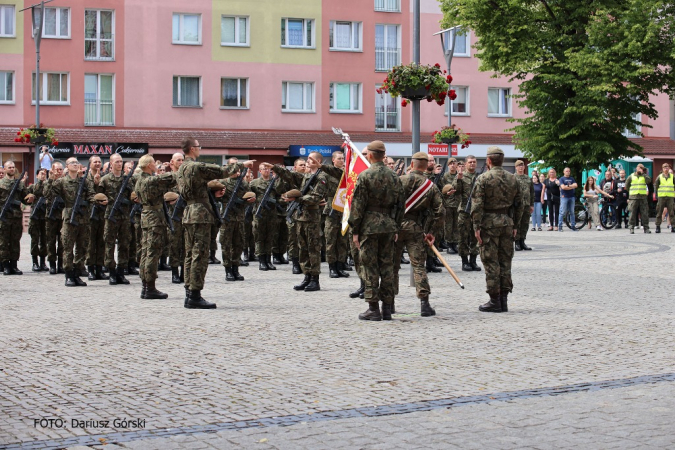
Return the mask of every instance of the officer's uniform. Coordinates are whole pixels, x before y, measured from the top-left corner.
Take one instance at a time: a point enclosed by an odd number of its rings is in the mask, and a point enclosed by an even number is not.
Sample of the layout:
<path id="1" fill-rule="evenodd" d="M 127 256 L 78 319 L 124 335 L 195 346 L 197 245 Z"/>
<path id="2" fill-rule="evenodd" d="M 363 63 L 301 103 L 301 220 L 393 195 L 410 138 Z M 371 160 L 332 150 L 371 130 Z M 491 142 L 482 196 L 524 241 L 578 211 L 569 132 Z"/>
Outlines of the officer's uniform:
<path id="1" fill-rule="evenodd" d="M 675 213 L 674 209 L 675 203 L 674 177 L 671 173 L 667 177 L 661 174 L 655 179 L 654 190 L 657 194 L 656 223 L 656 232 L 659 233 L 662 219 L 664 207 L 668 212 L 671 228 L 671 232 L 675 232 L 675 227 L 672 226 L 675 224 Z M 663 167 L 671 167 L 664 163 Z"/>

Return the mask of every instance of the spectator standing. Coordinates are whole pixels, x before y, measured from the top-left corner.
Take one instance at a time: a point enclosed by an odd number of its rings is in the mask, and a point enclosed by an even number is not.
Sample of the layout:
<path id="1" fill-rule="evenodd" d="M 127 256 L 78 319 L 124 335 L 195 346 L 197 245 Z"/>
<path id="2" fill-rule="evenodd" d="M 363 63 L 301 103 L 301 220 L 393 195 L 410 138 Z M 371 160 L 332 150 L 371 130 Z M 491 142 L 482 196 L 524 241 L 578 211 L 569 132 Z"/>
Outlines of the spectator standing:
<path id="1" fill-rule="evenodd" d="M 648 202 L 647 198 L 648 194 L 648 189 L 647 185 L 651 183 L 651 179 L 646 173 L 645 167 L 640 163 L 634 172 L 627 180 L 626 185 L 626 189 L 629 193 L 629 203 L 628 208 L 630 212 L 629 224 L 630 228 L 630 234 L 634 234 L 634 230 L 637 220 L 638 212 L 640 215 L 645 234 L 650 234 L 649 225 Z"/>
<path id="2" fill-rule="evenodd" d="M 531 231 L 536 231 L 534 230 L 542 231 L 541 225 L 542 217 L 542 196 L 543 186 L 539 179 L 539 176 L 533 173 L 532 180 L 534 191 L 534 203 L 533 205 L 534 209 L 532 213 L 532 227 Z"/>
<path id="3" fill-rule="evenodd" d="M 542 221 L 545 223 L 547 220 L 547 195 L 545 191 L 544 184 L 546 180 L 546 175 L 542 174 L 539 174 L 539 181 L 541 184 L 542 192 L 539 199 L 541 204 Z"/>
<path id="4" fill-rule="evenodd" d="M 557 175 L 555 169 L 550 169 L 548 173 L 548 178 L 545 180 L 542 192 L 542 202 L 544 197 L 546 197 L 548 211 L 549 213 L 549 221 L 550 225 L 547 231 L 553 231 L 555 225 L 555 231 L 558 231 L 558 216 L 560 205 L 560 182 L 557 178 Z"/>
<path id="5" fill-rule="evenodd" d="M 40 168 L 49 171 L 51 170 L 52 164 L 54 159 L 52 155 L 49 153 L 49 148 L 45 145 L 44 144 L 41 148 L 40 158 Z"/>
<path id="6" fill-rule="evenodd" d="M 591 223 L 589 223 L 589 229 L 593 228 L 592 227 L 592 223 L 595 223 L 597 231 L 604 231 L 600 225 L 600 219 L 598 207 L 598 194 L 603 191 L 599 189 L 596 185 L 595 178 L 591 176 L 587 180 L 584 186 L 584 193 L 583 195 L 587 202 L 587 209 L 591 215 Z"/>
<path id="7" fill-rule="evenodd" d="M 563 222 L 565 215 L 569 212 L 570 214 L 570 224 L 573 231 L 576 231 L 575 226 L 576 225 L 574 209 L 575 203 L 575 190 L 578 186 L 575 179 L 571 175 L 571 169 L 567 166 L 562 173 L 565 175 L 558 180 L 560 188 L 560 205 L 558 221 L 558 231 L 563 232 Z"/>
<path id="8" fill-rule="evenodd" d="M 625 228 L 628 228 L 628 213 L 627 208 L 629 195 L 626 186 L 627 180 L 625 171 L 621 170 L 619 173 L 619 177 L 616 181 L 616 187 L 617 195 L 616 193 L 617 221 L 617 229 L 621 229 L 622 220 Z"/>
<path id="9" fill-rule="evenodd" d="M 664 209 L 666 209 L 670 217 L 671 232 L 675 232 L 675 228 L 671 227 L 674 224 L 672 211 L 673 212 L 675 193 L 673 178 L 670 166 L 667 162 L 662 165 L 662 173 L 656 179 L 654 185 L 654 189 L 658 196 L 656 216 L 656 233 L 661 233 L 660 227 L 663 217 Z"/>

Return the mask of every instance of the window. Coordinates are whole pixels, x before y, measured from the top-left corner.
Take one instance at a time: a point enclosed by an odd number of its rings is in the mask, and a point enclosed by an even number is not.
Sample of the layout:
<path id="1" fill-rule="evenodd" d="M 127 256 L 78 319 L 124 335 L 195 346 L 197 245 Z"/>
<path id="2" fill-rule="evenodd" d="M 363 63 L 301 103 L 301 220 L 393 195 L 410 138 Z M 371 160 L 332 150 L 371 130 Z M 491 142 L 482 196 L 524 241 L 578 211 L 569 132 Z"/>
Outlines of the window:
<path id="1" fill-rule="evenodd" d="M 113 75 L 85 74 L 85 125 L 114 126 L 114 92 Z"/>
<path id="2" fill-rule="evenodd" d="M 314 48 L 314 20 L 308 19 L 303 19 L 281 18 L 281 47 L 295 47 Z"/>
<path id="3" fill-rule="evenodd" d="M 445 113 L 447 116 L 450 105 L 452 106 L 452 116 L 466 116 L 470 115 L 469 106 L 469 88 L 464 86 L 452 86 L 449 88 L 455 90 L 457 97 L 454 101 L 446 102 L 446 111 Z"/>
<path id="4" fill-rule="evenodd" d="M 226 46 L 249 46 L 249 38 L 250 34 L 249 29 L 249 17 L 231 16 L 222 16 L 221 21 L 221 45 Z"/>
<path id="5" fill-rule="evenodd" d="M 400 111 L 399 106 L 400 102 L 400 98 L 394 98 L 389 94 L 384 92 L 376 95 L 375 126 L 375 131 L 400 131 Z M 379 84 L 376 88 L 381 88 Z"/>
<path id="6" fill-rule="evenodd" d="M 400 0 L 375 0 L 375 11 L 386 12 L 400 12 Z"/>
<path id="7" fill-rule="evenodd" d="M 511 92 L 511 88 L 488 88 L 488 116 L 511 116 L 510 98 Z"/>
<path id="8" fill-rule="evenodd" d="M 67 8 L 59 8 L 45 7 L 44 13 L 43 36 L 45 38 L 70 38 L 70 10 Z"/>
<path id="9" fill-rule="evenodd" d="M 446 32 L 444 36 L 444 41 L 446 45 L 446 51 L 453 47 L 452 46 L 453 34 L 456 41 L 453 56 L 466 57 L 470 57 L 470 51 L 469 32 L 458 28 L 455 32 L 451 31 Z"/>
<path id="10" fill-rule="evenodd" d="M 0 104 L 14 103 L 14 82 L 13 84 L 14 72 L 0 72 Z"/>
<path id="11" fill-rule="evenodd" d="M 362 94 L 361 96 L 362 85 L 354 83 L 330 83 L 330 112 L 335 113 L 359 113 L 362 111 L 361 102 Z"/>
<path id="12" fill-rule="evenodd" d="M 199 77 L 173 76 L 173 107 L 201 107 L 201 78 Z"/>
<path id="13" fill-rule="evenodd" d="M 628 128 L 624 130 L 622 134 L 626 137 L 631 138 L 638 138 L 642 137 L 640 133 L 641 133 L 641 125 L 637 125 L 635 131 L 632 131 L 632 130 Z M 641 123 L 642 122 L 642 118 L 641 113 L 637 113 L 632 115 L 633 120 L 634 120 Z"/>
<path id="14" fill-rule="evenodd" d="M 112 60 L 114 57 L 114 15 L 112 10 L 85 10 L 85 59 L 90 60 Z"/>
<path id="15" fill-rule="evenodd" d="M 330 21 L 329 46 L 330 50 L 349 51 L 362 51 L 361 38 L 361 22 L 354 22 Z"/>
<path id="16" fill-rule="evenodd" d="M 314 112 L 314 83 L 302 82 L 282 82 L 282 112 Z"/>
<path id="17" fill-rule="evenodd" d="M 188 14 L 174 13 L 173 16 L 172 39 L 172 43 L 176 44 L 197 45 L 201 45 L 201 15 L 197 14 Z"/>
<path id="18" fill-rule="evenodd" d="M 397 65 L 400 65 L 400 34 L 398 25 L 376 25 L 375 48 L 376 65 L 375 70 L 387 72 Z"/>
<path id="19" fill-rule="evenodd" d="M 66 105 L 69 104 L 69 73 L 40 73 L 40 104 Z M 32 75 L 32 101 L 35 102 L 36 97 L 35 93 L 36 87 L 35 72 Z"/>
<path id="20" fill-rule="evenodd" d="M 221 94 L 220 107 L 226 109 L 233 108 L 248 109 L 248 79 L 244 78 L 239 79 L 237 78 L 221 78 Z"/>
<path id="21" fill-rule="evenodd" d="M 0 5 L 0 37 L 15 37 L 15 7 L 12 5 Z"/>

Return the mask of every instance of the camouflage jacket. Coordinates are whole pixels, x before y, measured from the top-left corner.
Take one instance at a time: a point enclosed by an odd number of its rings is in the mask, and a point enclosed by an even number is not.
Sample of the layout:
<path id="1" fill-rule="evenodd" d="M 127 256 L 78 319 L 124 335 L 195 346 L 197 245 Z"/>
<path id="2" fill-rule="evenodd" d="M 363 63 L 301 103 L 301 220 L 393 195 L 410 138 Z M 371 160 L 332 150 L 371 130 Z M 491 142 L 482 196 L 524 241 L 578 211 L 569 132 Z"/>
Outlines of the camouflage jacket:
<path id="1" fill-rule="evenodd" d="M 457 195 L 459 199 L 458 210 L 460 212 L 464 212 L 471 192 L 473 180 L 478 174 L 476 173 L 478 172 L 470 173 L 464 170 L 462 179 L 456 177 L 453 185 L 456 191 L 455 195 Z"/>
<path id="2" fill-rule="evenodd" d="M 175 177 L 171 173 L 167 173 L 155 176 L 142 172 L 135 186 L 135 191 L 143 207 L 141 215 L 141 228 L 164 227 L 168 227 L 163 211 L 164 194 L 176 183 Z"/>
<path id="3" fill-rule="evenodd" d="M 141 172 L 140 169 L 135 169 L 139 172 L 133 174 L 129 182 L 129 183 L 132 187 L 132 191 L 135 192 L 136 187 L 136 183 L 137 183 L 141 176 Z M 136 216 L 135 222 L 136 224 L 140 224 L 140 218 L 142 211 L 142 210 L 137 209 L 136 211 L 135 218 Z M 132 203 L 132 207 L 133 209 L 133 205 Z"/>
<path id="4" fill-rule="evenodd" d="M 321 218 L 321 211 L 319 205 L 326 195 L 327 189 L 327 175 L 321 172 L 317 176 L 312 186 L 305 195 L 297 199 L 303 209 L 296 215 L 295 219 L 300 222 L 320 222 Z M 272 170 L 282 179 L 294 186 L 299 186 L 298 189 L 302 191 L 311 178 L 313 174 L 309 173 L 304 173 L 292 172 L 281 166 L 274 166 Z"/>
<path id="5" fill-rule="evenodd" d="M 276 217 L 276 208 L 277 200 L 283 192 L 278 192 L 279 185 L 280 185 L 278 176 L 274 182 L 274 187 L 271 188 L 267 205 L 269 209 L 263 208 L 262 214 L 262 218 L 267 219 L 272 217 Z M 254 214 L 258 209 L 265 193 L 272 179 L 266 180 L 260 177 L 253 180 L 249 185 L 250 190 L 256 194 L 256 202 L 254 206 Z"/>
<path id="6" fill-rule="evenodd" d="M 15 180 L 6 176 L 0 180 L 0 210 L 4 207 L 10 192 L 14 184 Z M 23 203 L 26 196 L 28 195 L 29 191 L 26 187 L 23 182 L 20 181 L 14 199 Z M 5 217 L 9 219 L 23 218 L 23 213 L 20 207 L 10 207 L 7 211 Z M 15 175 L 20 177 L 20 174 Z"/>
<path id="7" fill-rule="evenodd" d="M 193 158 L 186 156 L 184 162 L 178 170 L 177 180 L 181 195 L 187 204 L 183 217 L 183 224 L 189 224 L 206 223 L 211 224 L 216 223 L 209 200 L 207 183 L 212 180 L 224 178 L 236 173 L 244 168 L 243 163 L 231 164 L 223 167 L 213 164 L 208 164 L 195 161 Z"/>
<path id="8" fill-rule="evenodd" d="M 67 173 L 60 178 L 50 183 L 45 187 L 45 195 L 54 197 L 58 196 L 62 198 L 65 204 L 62 214 L 62 219 L 70 219 L 82 177 L 73 178 Z M 83 191 L 83 196 L 82 200 L 91 203 L 94 201 L 95 190 L 93 184 L 88 180 L 84 180 L 85 185 Z M 89 207 L 80 210 L 76 215 L 80 225 L 89 224 Z"/>
<path id="9" fill-rule="evenodd" d="M 353 193 L 350 214 L 348 221 L 355 235 L 367 235 L 385 233 L 397 233 L 400 228 L 403 219 L 404 205 L 405 199 L 400 178 L 382 162 L 375 162 L 367 169 L 359 174 Z"/>
<path id="10" fill-rule="evenodd" d="M 90 218 L 97 221 L 101 220 L 103 217 L 107 207 L 100 205 L 98 205 L 94 202 L 89 205 L 89 210 L 91 213 L 91 208 L 96 208 L 93 218 L 90 213 Z M 102 192 L 99 188 L 100 183 L 104 176 L 102 169 L 100 173 L 101 177 L 99 181 L 99 185 L 95 185 L 94 175 L 92 171 L 90 170 L 87 178 L 88 182 L 93 186 L 95 191 L 98 193 Z"/>
<path id="11" fill-rule="evenodd" d="M 423 231 L 437 235 L 443 229 L 445 210 L 441 193 L 435 185 L 404 215 L 403 222 L 410 221 L 414 222 L 423 227 Z M 427 180 L 423 172 L 414 170 L 408 174 L 400 177 L 405 201 Z"/>
<path id="12" fill-rule="evenodd" d="M 176 184 L 170 188 L 167 192 L 172 192 L 177 194 L 180 195 L 180 191 L 177 183 L 178 177 L 178 173 L 177 171 L 175 172 L 170 172 L 173 176 L 176 181 Z M 173 212 L 175 208 L 176 202 L 172 204 L 167 203 L 168 209 L 170 214 L 173 214 Z"/>
<path id="13" fill-rule="evenodd" d="M 322 165 L 321 168 L 323 172 L 327 174 L 327 188 L 326 205 L 324 209 L 323 214 L 330 215 L 333 210 L 332 205 L 335 196 L 337 192 L 338 187 L 343 175 L 344 170 L 336 167 L 332 165 Z"/>
<path id="14" fill-rule="evenodd" d="M 125 177 L 123 173 L 118 177 L 117 177 L 111 172 L 102 177 L 96 189 L 97 193 L 102 193 L 106 195 L 108 199 L 108 203 L 105 212 L 105 218 L 109 218 L 113 206 L 121 187 Z M 130 196 L 135 187 L 132 183 L 133 179 L 133 174 L 132 176 L 127 184 L 125 191 L 122 196 L 124 200 L 121 203 L 117 211 L 116 219 L 125 218 L 123 219 L 128 219 L 132 204 Z"/>
<path id="15" fill-rule="evenodd" d="M 516 176 L 503 169 L 503 167 L 494 167 L 477 178 L 472 201 L 471 214 L 474 227 L 474 231 L 480 229 L 489 229 L 499 227 L 509 227 L 517 229 L 520 223 L 514 222 L 514 218 L 520 218 L 523 212 L 522 195 Z"/>
<path id="16" fill-rule="evenodd" d="M 44 196 L 46 200 L 46 212 L 45 217 L 49 220 L 49 215 L 54 198 L 58 196 L 52 191 L 50 187 L 55 181 L 47 178 L 42 189 Z M 57 221 L 55 220 L 62 221 L 60 214 L 55 213 L 53 221 Z"/>
<path id="17" fill-rule="evenodd" d="M 242 181 L 241 187 L 238 193 L 238 198 L 235 202 L 232 211 L 228 212 L 228 220 L 224 220 L 222 226 L 227 227 L 227 222 L 243 222 L 245 218 L 245 212 L 247 207 L 253 205 L 242 199 L 243 195 L 251 191 L 248 181 Z M 225 194 L 217 200 L 222 203 L 221 213 L 224 211 L 232 195 L 238 178 L 228 178 L 226 179 L 220 179 L 219 182 L 225 185 Z"/>
<path id="18" fill-rule="evenodd" d="M 284 201 L 281 197 L 281 195 L 289 191 L 291 188 L 290 184 L 286 181 L 278 177 L 276 183 L 276 187 L 274 188 L 277 192 L 279 196 L 277 200 L 278 204 L 276 209 L 277 213 L 277 216 L 281 218 L 286 216 L 286 210 L 289 202 Z"/>
<path id="19" fill-rule="evenodd" d="M 460 195 L 456 192 L 451 195 L 442 195 L 444 205 L 446 209 L 451 208 L 457 209 L 460 202 Z M 441 181 L 439 188 L 441 191 L 445 185 L 451 185 L 455 190 L 455 184 L 457 176 L 457 173 L 446 172 Z"/>
<path id="20" fill-rule="evenodd" d="M 36 182 L 31 185 L 27 187 L 28 193 L 33 194 L 36 198 L 36 200 L 42 197 L 44 197 L 44 190 L 46 183 L 46 181 L 36 180 Z"/>
<path id="21" fill-rule="evenodd" d="M 522 197 L 523 206 L 530 206 L 534 204 L 534 188 L 532 180 L 527 174 L 519 175 L 516 174 L 515 177 L 519 184 Z"/>

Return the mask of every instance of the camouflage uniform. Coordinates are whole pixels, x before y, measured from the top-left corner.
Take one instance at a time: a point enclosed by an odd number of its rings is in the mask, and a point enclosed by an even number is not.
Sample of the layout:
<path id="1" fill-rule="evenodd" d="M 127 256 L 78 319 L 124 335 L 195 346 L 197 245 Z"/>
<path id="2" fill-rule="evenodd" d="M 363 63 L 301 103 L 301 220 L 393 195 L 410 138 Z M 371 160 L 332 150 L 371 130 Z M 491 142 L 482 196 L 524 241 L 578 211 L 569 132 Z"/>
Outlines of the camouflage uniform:
<path id="1" fill-rule="evenodd" d="M 327 178 L 327 192 L 326 205 L 323 212 L 326 218 L 324 228 L 324 237 L 326 249 L 326 260 L 330 265 L 339 262 L 346 263 L 349 250 L 348 236 L 342 234 L 342 212 L 333 209 L 332 204 L 344 171 L 331 165 L 323 165 L 322 168 L 329 176 Z"/>
<path id="2" fill-rule="evenodd" d="M 442 195 L 444 207 L 445 207 L 445 216 L 444 237 L 446 242 L 453 244 L 459 244 L 458 219 L 459 213 L 458 208 L 460 201 L 460 197 L 456 191 L 453 195 Z M 454 186 L 456 182 L 457 173 L 453 173 L 447 172 L 442 179 L 440 188 L 442 189 L 445 185 L 449 185 Z"/>
<path id="3" fill-rule="evenodd" d="M 45 222 L 47 249 L 47 259 L 50 264 L 50 273 L 53 272 L 57 259 L 63 259 L 63 246 L 61 240 L 61 232 L 62 224 L 61 211 L 55 211 L 54 218 L 50 220 L 49 216 L 55 196 L 52 194 L 48 188 L 54 181 L 48 178 L 43 188 L 43 192 L 47 201 L 46 207 Z"/>
<path id="4" fill-rule="evenodd" d="M 458 211 L 459 251 L 459 255 L 463 257 L 472 256 L 477 256 L 479 252 L 477 241 L 473 232 L 472 221 L 470 214 L 466 213 L 465 210 L 472 187 L 472 183 L 477 174 L 464 171 L 462 179 L 456 178 L 454 186 L 460 199 L 458 207 Z"/>
<path id="5" fill-rule="evenodd" d="M 358 235 L 361 249 L 360 255 L 365 286 L 364 298 L 367 303 L 382 302 L 389 305 L 393 304 L 395 293 L 394 285 L 395 279 L 393 262 L 395 242 L 393 237 L 400 229 L 403 217 L 403 205 L 405 201 L 401 180 L 382 162 L 375 162 L 359 175 L 353 194 L 349 222 L 354 234 Z"/>
<path id="6" fill-rule="evenodd" d="M 244 216 L 246 207 L 250 205 L 241 199 L 244 194 L 250 191 L 249 184 L 243 180 L 238 193 L 238 200 L 235 201 L 234 208 L 228 212 L 228 220 L 224 220 L 220 228 L 220 240 L 222 256 L 222 265 L 225 267 L 239 266 L 241 262 L 241 255 L 245 244 L 244 227 Z M 225 187 L 225 195 L 219 199 L 223 204 L 223 211 L 232 196 L 238 178 L 228 178 L 219 180 Z"/>
<path id="7" fill-rule="evenodd" d="M 28 232 L 31 238 L 31 243 L 30 247 L 32 256 L 44 258 L 47 256 L 47 242 L 45 218 L 45 214 L 37 214 L 33 216 L 31 211 L 32 216 L 29 221 Z M 28 191 L 36 197 L 31 206 L 34 208 L 40 198 L 44 197 L 44 188 L 46 184 L 46 181 L 37 180 L 34 184 L 28 187 Z"/>
<path id="8" fill-rule="evenodd" d="M 141 209 L 137 209 L 133 219 L 133 223 L 130 222 L 130 228 L 131 236 L 129 250 L 130 260 L 133 260 L 137 264 L 140 262 L 142 249 Z M 133 174 L 130 180 L 130 183 L 135 191 L 136 182 L 140 179 L 140 169 L 135 170 L 139 172 Z"/>
<path id="9" fill-rule="evenodd" d="M 215 221 L 209 200 L 207 183 L 212 180 L 227 177 L 243 169 L 243 164 L 233 164 L 223 167 L 217 165 L 197 162 L 187 155 L 178 172 L 178 183 L 180 194 L 187 203 L 183 218 L 183 222 L 185 241 L 185 258 L 184 271 L 186 288 L 192 291 L 203 291 L 205 277 L 208 266 L 211 236 L 211 227 Z"/>
<path id="10" fill-rule="evenodd" d="M 173 268 L 178 268 L 179 266 L 183 266 L 185 255 L 184 248 L 184 230 L 182 222 L 182 215 L 177 222 L 176 220 L 173 221 L 174 233 L 170 235 L 170 240 L 169 265 Z M 170 217 L 174 216 L 175 204 L 168 206 Z M 172 188 L 168 191 L 179 194 L 177 185 Z M 172 173 L 177 181 L 177 172 L 172 172 Z"/>
<path id="11" fill-rule="evenodd" d="M 289 228 L 286 219 L 286 214 L 287 202 L 281 199 L 280 195 L 291 189 L 288 184 L 283 179 L 278 179 L 275 191 L 279 194 L 278 203 L 276 209 L 276 221 L 274 227 L 272 247 L 273 254 L 282 255 L 288 251 L 289 251 Z M 291 257 L 290 252 L 288 257 Z"/>
<path id="12" fill-rule="evenodd" d="M 105 231 L 105 222 L 104 213 L 106 208 L 102 206 L 92 204 L 89 209 L 95 208 L 93 215 L 90 213 L 89 233 L 87 251 L 86 266 L 107 266 L 105 263 L 105 241 L 104 237 Z M 101 192 L 97 186 L 95 186 L 93 173 L 90 171 L 88 174 L 88 180 L 97 192 Z M 106 176 L 103 174 L 101 180 Z"/>
<path id="13" fill-rule="evenodd" d="M 277 216 L 276 209 L 277 199 L 281 193 L 276 190 L 279 184 L 277 178 L 274 180 L 275 186 L 271 188 L 267 205 L 270 209 L 263 209 L 261 217 L 257 218 L 255 214 L 258 210 L 261 201 L 266 191 L 272 180 L 264 180 L 261 176 L 250 183 L 250 190 L 256 194 L 256 202 L 254 206 L 253 231 L 255 239 L 255 251 L 256 255 L 271 255 L 273 252 L 273 239 L 277 225 Z"/>
<path id="14" fill-rule="evenodd" d="M 522 211 L 522 216 L 514 219 L 515 222 L 519 224 L 516 240 L 525 240 L 529 229 L 530 219 L 530 208 L 534 203 L 534 186 L 531 177 L 526 174 L 520 175 L 515 174 L 515 176 L 520 188 L 521 196 L 522 194 L 521 202 L 523 206 Z"/>
<path id="15" fill-rule="evenodd" d="M 13 206 L 7 210 L 4 222 L 0 221 L 0 259 L 4 264 L 11 260 L 15 263 L 20 259 L 20 242 L 23 231 L 23 213 L 20 207 Z M 0 182 L 0 210 L 4 207 L 15 180 L 5 176 Z M 20 182 L 13 200 L 22 202 L 29 192 L 23 182 Z M 20 176 L 20 173 L 15 176 Z"/>
<path id="16" fill-rule="evenodd" d="M 164 233 L 167 226 L 163 211 L 163 196 L 170 188 L 176 184 L 176 180 L 172 172 L 154 176 L 144 172 L 138 178 L 134 189 L 143 207 L 140 223 L 143 231 L 142 238 L 142 250 L 139 269 L 141 279 L 147 283 L 157 280 L 157 269 L 162 250 Z"/>
<path id="17" fill-rule="evenodd" d="M 135 188 L 130 178 L 122 195 L 122 199 L 114 217 L 114 222 L 110 220 L 110 215 L 115 201 L 119 193 L 125 178 L 123 173 L 118 177 L 111 172 L 102 177 L 97 188 L 97 192 L 107 195 L 108 202 L 105 212 L 104 243 L 105 243 L 105 266 L 110 270 L 115 270 L 118 265 L 122 268 L 128 267 L 129 257 L 129 245 L 131 232 L 129 217 L 132 203 L 130 197 L 131 193 Z M 117 242 L 118 261 L 116 265 L 114 257 L 115 246 Z"/>

